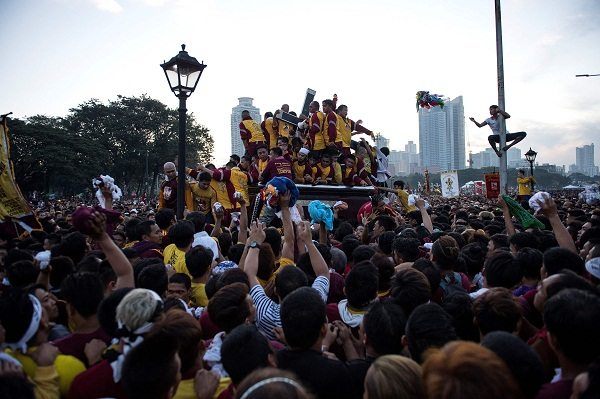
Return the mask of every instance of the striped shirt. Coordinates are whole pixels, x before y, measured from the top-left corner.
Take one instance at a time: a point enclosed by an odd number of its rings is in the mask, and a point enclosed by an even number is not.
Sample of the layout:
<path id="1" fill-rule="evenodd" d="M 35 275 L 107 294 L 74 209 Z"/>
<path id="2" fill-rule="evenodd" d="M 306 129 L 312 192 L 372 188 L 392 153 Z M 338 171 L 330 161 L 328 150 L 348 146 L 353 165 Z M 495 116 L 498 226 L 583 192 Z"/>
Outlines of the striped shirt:
<path id="1" fill-rule="evenodd" d="M 277 327 L 282 327 L 280 313 L 280 305 L 271 300 L 265 293 L 263 287 L 259 284 L 258 284 L 251 288 L 250 293 L 256 308 L 256 327 L 270 340 L 275 340 L 276 338 L 273 330 Z M 312 284 L 312 288 L 318 292 L 324 302 L 326 303 L 329 291 L 329 279 L 324 276 L 318 276 Z"/>

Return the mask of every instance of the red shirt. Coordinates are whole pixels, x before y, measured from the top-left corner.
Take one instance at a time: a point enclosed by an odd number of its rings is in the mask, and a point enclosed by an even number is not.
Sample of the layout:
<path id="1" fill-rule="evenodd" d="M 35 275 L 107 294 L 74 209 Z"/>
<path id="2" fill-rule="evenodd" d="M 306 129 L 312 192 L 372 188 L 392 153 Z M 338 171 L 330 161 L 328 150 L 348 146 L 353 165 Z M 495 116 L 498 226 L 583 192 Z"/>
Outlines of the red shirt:
<path id="1" fill-rule="evenodd" d="M 111 338 L 102 328 L 100 328 L 92 333 L 82 334 L 74 333 L 54 341 L 53 344 L 60 350 L 61 354 L 74 356 L 83 362 L 88 367 L 89 367 L 85 353 L 84 354 L 85 345 L 93 339 L 98 339 L 104 342 L 108 345 L 110 344 Z"/>
<path id="2" fill-rule="evenodd" d="M 270 160 L 265 169 L 261 175 L 261 181 L 267 183 L 272 177 L 286 177 L 293 180 L 292 167 L 292 163 L 288 160 L 282 156 Z"/>

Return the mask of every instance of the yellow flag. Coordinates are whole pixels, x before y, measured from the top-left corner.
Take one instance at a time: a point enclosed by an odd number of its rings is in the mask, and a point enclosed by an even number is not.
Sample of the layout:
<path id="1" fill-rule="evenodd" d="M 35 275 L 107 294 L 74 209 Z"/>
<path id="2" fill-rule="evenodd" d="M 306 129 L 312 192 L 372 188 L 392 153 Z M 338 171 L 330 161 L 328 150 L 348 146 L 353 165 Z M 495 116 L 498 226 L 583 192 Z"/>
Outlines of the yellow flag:
<path id="1" fill-rule="evenodd" d="M 7 222 L 12 220 L 18 223 L 23 227 L 27 229 L 22 223 L 28 224 L 27 227 L 34 228 L 40 228 L 38 220 L 33 217 L 34 224 L 30 222 L 33 213 L 28 203 L 25 199 L 16 183 L 12 163 L 10 159 L 10 148 L 9 133 L 5 117 L 0 123 L 0 222 Z M 22 219 L 28 217 L 25 223 Z"/>

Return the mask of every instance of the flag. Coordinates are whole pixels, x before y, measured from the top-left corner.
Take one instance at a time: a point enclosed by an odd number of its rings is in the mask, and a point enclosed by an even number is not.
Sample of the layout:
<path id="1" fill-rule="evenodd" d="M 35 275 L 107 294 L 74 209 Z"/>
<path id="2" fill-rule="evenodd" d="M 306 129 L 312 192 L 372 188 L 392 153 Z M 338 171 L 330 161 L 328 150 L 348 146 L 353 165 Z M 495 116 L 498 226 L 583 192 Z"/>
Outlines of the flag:
<path id="1" fill-rule="evenodd" d="M 15 180 L 14 172 L 12 163 L 10 159 L 10 147 L 9 134 L 6 116 L 0 122 L 0 231 L 11 236 L 17 236 L 24 230 L 30 232 L 34 229 L 41 229 L 39 222 L 33 213 L 31 208 L 26 200 L 23 196 Z"/>
<path id="2" fill-rule="evenodd" d="M 459 191 L 460 185 L 459 187 L 458 175 L 456 171 L 447 171 L 441 173 L 441 180 L 442 196 L 446 198 L 453 198 L 459 196 Z"/>
<path id="3" fill-rule="evenodd" d="M 486 186 L 486 197 L 489 199 L 495 199 L 499 197 L 500 191 L 500 177 L 498 173 L 491 173 L 484 175 Z"/>

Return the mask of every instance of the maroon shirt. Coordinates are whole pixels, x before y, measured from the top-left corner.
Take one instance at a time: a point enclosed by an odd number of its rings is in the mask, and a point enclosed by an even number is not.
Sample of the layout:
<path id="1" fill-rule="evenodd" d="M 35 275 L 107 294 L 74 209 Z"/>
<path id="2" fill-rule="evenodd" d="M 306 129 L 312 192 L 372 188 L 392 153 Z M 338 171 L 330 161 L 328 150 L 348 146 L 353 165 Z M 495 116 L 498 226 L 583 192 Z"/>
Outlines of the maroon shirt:
<path id="1" fill-rule="evenodd" d="M 74 333 L 54 341 L 53 344 L 59 349 L 62 354 L 74 356 L 83 362 L 88 367 L 89 367 L 86 355 L 84 354 L 85 345 L 93 339 L 99 339 L 109 346 L 111 338 L 101 327 L 99 329 L 91 333 L 84 334 Z"/>
<path id="2" fill-rule="evenodd" d="M 176 210 L 177 206 L 177 178 L 162 182 L 160 189 L 163 193 L 164 205 L 165 208 Z M 167 194 L 165 194 L 165 188 L 167 188 Z M 169 191 L 170 188 L 170 193 Z"/>
<path id="3" fill-rule="evenodd" d="M 269 181 L 272 177 L 286 177 L 293 181 L 292 168 L 292 163 L 288 160 L 282 156 L 270 160 L 265 169 L 261 175 L 261 181 L 265 183 Z"/>

